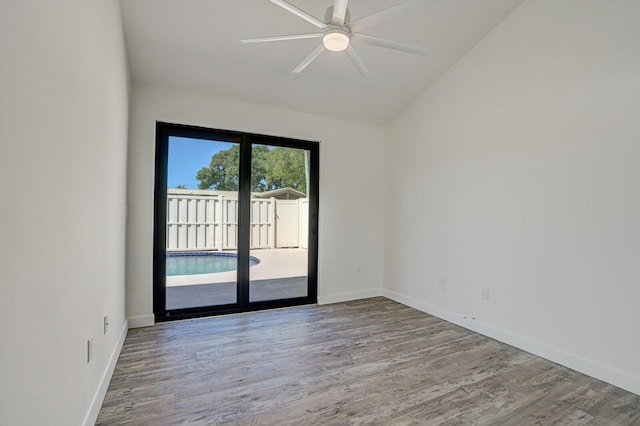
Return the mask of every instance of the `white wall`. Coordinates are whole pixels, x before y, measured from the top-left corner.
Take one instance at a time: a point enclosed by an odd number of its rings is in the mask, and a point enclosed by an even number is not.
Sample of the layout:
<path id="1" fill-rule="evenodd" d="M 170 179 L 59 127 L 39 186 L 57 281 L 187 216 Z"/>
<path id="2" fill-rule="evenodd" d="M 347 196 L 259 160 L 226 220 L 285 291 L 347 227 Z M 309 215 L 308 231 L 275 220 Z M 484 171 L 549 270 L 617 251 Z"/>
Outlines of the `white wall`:
<path id="1" fill-rule="evenodd" d="M 153 218 L 155 135 L 155 122 L 159 121 L 296 138 L 321 142 L 320 169 L 319 255 L 318 299 L 322 303 L 381 294 L 383 269 L 383 243 L 384 207 L 381 189 L 384 183 L 384 130 L 380 127 L 272 108 L 264 107 L 180 92 L 134 85 L 132 94 L 130 127 L 127 244 L 127 311 L 131 326 L 149 325 L 153 320 L 152 296 Z M 355 264 L 361 264 L 361 275 L 355 275 Z M 382 230 L 372 234 L 371 229 Z"/>
<path id="2" fill-rule="evenodd" d="M 63 0 L 54 2 L 30 0 L 3 0 L 0 4 L 0 198 L 0 368 L 0 425 L 67 425 L 93 424 L 102 400 L 113 359 L 126 332 L 124 282 L 126 153 L 128 94 L 128 81 L 118 1 Z M 86 339 L 94 337 L 94 360 L 86 363 Z M 110 331 L 103 336 L 103 315 L 110 315 Z"/>
<path id="3" fill-rule="evenodd" d="M 640 295 L 640 85 L 640 2 L 619 0 L 528 0 L 412 104 L 388 129 L 386 217 L 385 295 L 434 313 L 640 393 L 640 334 L 638 330 L 637 305 Z M 479 299 L 483 286 L 490 289 L 488 302 Z M 440 278 L 446 278 L 447 290 L 439 288 Z"/>

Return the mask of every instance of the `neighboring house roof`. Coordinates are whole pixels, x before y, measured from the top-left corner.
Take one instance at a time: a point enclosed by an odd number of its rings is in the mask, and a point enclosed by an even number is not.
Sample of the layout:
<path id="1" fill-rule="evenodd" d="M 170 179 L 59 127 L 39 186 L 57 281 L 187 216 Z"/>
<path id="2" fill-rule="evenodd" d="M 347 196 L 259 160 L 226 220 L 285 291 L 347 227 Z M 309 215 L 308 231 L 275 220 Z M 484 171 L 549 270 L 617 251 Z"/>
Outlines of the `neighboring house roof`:
<path id="1" fill-rule="evenodd" d="M 307 195 L 299 191 L 292 188 L 286 187 L 287 188 L 282 188 L 269 191 L 253 193 L 253 196 L 259 198 L 271 198 L 271 197 L 279 199 L 294 199 L 303 198 Z"/>

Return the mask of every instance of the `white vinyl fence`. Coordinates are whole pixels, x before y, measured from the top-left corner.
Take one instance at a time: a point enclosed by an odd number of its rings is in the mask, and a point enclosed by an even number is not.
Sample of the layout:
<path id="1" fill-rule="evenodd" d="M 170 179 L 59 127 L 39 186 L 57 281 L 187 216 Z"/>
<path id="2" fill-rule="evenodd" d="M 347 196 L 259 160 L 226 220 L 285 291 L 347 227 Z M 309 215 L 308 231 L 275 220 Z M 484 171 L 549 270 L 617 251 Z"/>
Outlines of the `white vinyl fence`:
<path id="1" fill-rule="evenodd" d="M 219 194 L 215 195 L 176 194 L 169 193 L 167 197 L 167 215 L 166 242 L 168 251 L 210 250 L 237 250 L 237 232 L 238 202 L 237 197 Z M 250 249 L 265 248 L 308 247 L 308 198 L 293 200 L 280 200 L 273 198 L 251 198 L 251 218 Z"/>

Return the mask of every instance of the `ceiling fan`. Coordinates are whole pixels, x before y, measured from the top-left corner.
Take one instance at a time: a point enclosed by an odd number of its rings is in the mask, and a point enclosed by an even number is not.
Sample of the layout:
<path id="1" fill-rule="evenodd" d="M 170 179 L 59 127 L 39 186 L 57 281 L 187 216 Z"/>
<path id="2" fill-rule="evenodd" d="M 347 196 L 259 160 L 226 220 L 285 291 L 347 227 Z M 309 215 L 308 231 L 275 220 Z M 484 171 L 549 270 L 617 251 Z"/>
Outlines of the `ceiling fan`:
<path id="1" fill-rule="evenodd" d="M 300 73 L 326 50 L 337 52 L 344 51 L 358 70 L 364 76 L 368 75 L 369 71 L 352 46 L 352 43 L 363 43 L 414 54 L 424 55 L 428 49 L 414 45 L 362 33 L 358 30 L 378 21 L 381 15 L 393 9 L 401 8 L 416 0 L 408 0 L 354 21 L 350 23 L 350 13 L 348 9 L 348 0 L 334 0 L 334 4 L 327 9 L 324 22 L 312 16 L 284 0 L 269 0 L 275 4 L 321 29 L 321 32 L 275 36 L 240 40 L 244 43 L 259 43 L 318 38 L 322 38 L 322 43 L 314 49 L 291 73 Z"/>

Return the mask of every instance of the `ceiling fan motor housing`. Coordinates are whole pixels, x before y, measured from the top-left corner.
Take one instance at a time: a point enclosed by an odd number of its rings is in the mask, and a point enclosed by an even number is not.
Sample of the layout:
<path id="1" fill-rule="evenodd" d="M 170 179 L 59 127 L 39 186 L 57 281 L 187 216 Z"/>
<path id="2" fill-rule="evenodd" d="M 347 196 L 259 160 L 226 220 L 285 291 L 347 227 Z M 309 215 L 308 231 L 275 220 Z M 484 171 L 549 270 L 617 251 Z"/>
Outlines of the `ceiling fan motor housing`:
<path id="1" fill-rule="evenodd" d="M 337 52 L 344 51 L 349 46 L 351 35 L 351 30 L 349 25 L 350 19 L 349 11 L 347 9 L 343 25 L 333 23 L 333 14 L 334 6 L 330 6 L 325 13 L 325 22 L 327 23 L 327 27 L 324 31 L 323 40 L 323 44 L 326 49 L 330 51 Z"/>
<path id="2" fill-rule="evenodd" d="M 350 40 L 351 35 L 350 31 L 346 28 L 336 25 L 330 24 L 324 32 L 323 39 L 323 43 L 325 48 L 330 51 L 339 52 L 344 50 L 348 47 Z"/>

